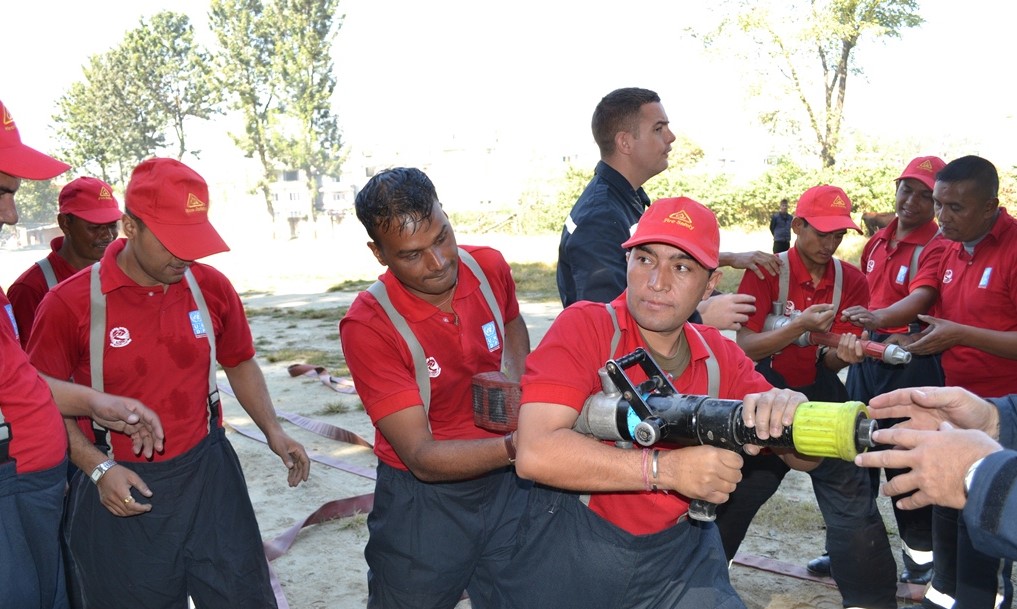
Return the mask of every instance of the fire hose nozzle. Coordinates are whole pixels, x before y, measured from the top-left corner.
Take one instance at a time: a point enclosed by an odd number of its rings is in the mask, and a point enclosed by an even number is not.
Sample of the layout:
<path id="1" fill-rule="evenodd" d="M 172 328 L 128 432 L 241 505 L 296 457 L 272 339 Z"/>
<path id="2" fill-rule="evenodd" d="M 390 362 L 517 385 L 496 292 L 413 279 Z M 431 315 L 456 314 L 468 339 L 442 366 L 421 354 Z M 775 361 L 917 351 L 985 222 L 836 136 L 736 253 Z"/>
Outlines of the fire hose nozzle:
<path id="1" fill-rule="evenodd" d="M 885 363 L 894 365 L 907 364 L 911 362 L 912 354 L 908 351 L 898 345 L 886 345 L 885 351 L 883 352 L 882 359 Z"/>

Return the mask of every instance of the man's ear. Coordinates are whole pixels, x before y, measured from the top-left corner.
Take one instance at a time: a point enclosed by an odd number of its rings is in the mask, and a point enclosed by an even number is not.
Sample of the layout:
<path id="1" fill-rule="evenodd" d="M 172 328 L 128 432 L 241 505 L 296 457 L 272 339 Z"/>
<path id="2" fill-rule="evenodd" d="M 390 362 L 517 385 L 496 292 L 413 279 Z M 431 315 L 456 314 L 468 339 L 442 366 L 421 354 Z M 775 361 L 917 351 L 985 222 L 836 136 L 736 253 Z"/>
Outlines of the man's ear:
<path id="1" fill-rule="evenodd" d="M 614 140 L 616 152 L 627 155 L 631 153 L 633 135 L 627 131 L 620 131 L 615 134 Z"/>
<path id="2" fill-rule="evenodd" d="M 798 217 L 794 217 L 791 224 L 791 229 L 795 235 L 799 235 L 804 226 L 804 221 Z"/>
<path id="3" fill-rule="evenodd" d="M 131 216 L 124 214 L 121 220 L 125 237 L 129 239 L 136 237 L 138 230 L 137 224 Z"/>
<path id="4" fill-rule="evenodd" d="M 718 269 L 714 271 L 709 278 L 703 295 L 701 300 L 705 301 L 712 296 L 724 273 Z"/>
<path id="5" fill-rule="evenodd" d="M 375 257 L 378 262 L 383 266 L 388 266 L 384 255 L 379 246 L 373 241 L 368 241 L 367 245 Z"/>

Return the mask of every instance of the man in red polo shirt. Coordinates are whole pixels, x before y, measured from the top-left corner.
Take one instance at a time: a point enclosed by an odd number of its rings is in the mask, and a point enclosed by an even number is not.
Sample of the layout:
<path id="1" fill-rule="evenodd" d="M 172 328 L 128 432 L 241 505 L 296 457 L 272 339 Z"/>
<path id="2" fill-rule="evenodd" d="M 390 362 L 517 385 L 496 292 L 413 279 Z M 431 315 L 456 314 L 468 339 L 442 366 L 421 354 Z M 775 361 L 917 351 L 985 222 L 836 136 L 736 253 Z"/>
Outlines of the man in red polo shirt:
<path id="1" fill-rule="evenodd" d="M 22 345 L 26 347 L 37 308 L 43 297 L 55 284 L 69 277 L 78 271 L 100 260 L 106 248 L 118 236 L 118 224 L 122 214 L 111 187 L 100 179 L 89 177 L 80 177 L 67 184 L 60 192 L 57 222 L 64 236 L 54 238 L 50 243 L 51 251 L 45 258 L 35 263 L 13 282 L 7 291 L 18 327 Z"/>
<path id="2" fill-rule="evenodd" d="M 376 284 L 358 296 L 340 323 L 341 345 L 361 400 L 376 429 L 375 452 L 379 460 L 373 510 L 367 518 L 370 536 L 364 553 L 368 564 L 369 609 L 453 608 L 467 589 L 474 607 L 491 607 L 493 590 L 510 558 L 517 521 L 525 503 L 528 485 L 517 479 L 511 464 L 515 456 L 514 434 L 497 434 L 475 426 L 470 382 L 477 373 L 503 370 L 511 380 L 518 380 L 529 348 L 528 332 L 519 311 L 510 269 L 499 252 L 487 247 L 459 246 L 430 179 L 417 168 L 394 168 L 373 176 L 356 197 L 356 213 L 371 240 L 368 245 L 381 265 L 389 267 Z"/>
<path id="3" fill-rule="evenodd" d="M 867 242 L 861 257 L 861 267 L 866 276 L 870 292 L 869 307 L 858 305 L 843 310 L 842 318 L 870 330 L 870 339 L 896 345 L 904 336 L 918 332 L 917 315 L 928 311 L 935 299 L 934 293 L 921 301 L 905 300 L 913 290 L 913 279 L 923 270 L 934 275 L 949 241 L 942 237 L 934 220 L 933 188 L 936 174 L 945 164 L 939 157 L 923 156 L 911 160 L 896 182 L 896 217 Z M 850 398 L 867 404 L 873 397 L 899 388 L 943 385 L 943 375 L 938 355 L 914 356 L 908 364 L 893 365 L 869 357 L 850 367 L 846 384 Z M 894 505 L 894 512 L 902 547 L 904 569 L 900 578 L 902 582 L 924 585 L 931 581 L 933 564 L 931 523 L 932 507 L 915 510 L 901 510 Z M 878 491 L 880 472 L 878 468 L 871 470 L 874 492 Z M 888 469 L 885 476 L 890 479 L 902 472 Z M 883 422 L 888 427 L 897 421 Z"/>
<path id="4" fill-rule="evenodd" d="M 60 528 L 64 503 L 67 441 L 61 414 L 90 416 L 112 428 L 133 434 L 134 443 L 127 450 L 150 456 L 162 448 L 163 433 L 158 417 L 138 402 L 106 395 L 69 383 L 42 377 L 30 364 L 15 335 L 11 324 L 0 322 L 0 524 L 0 605 L 17 608 L 64 609 L 68 608 L 60 540 Z M 17 126 L 4 104 L 0 101 L 0 225 L 17 223 L 19 219 L 14 197 L 23 179 L 39 180 L 54 178 L 70 167 L 23 144 Z M 1 289 L 0 303 L 9 306 Z"/>
<path id="5" fill-rule="evenodd" d="M 215 269 L 193 260 L 228 249 L 208 220 L 208 187 L 198 174 L 177 160 L 157 158 L 144 161 L 134 169 L 126 190 L 123 238 L 108 246 L 99 265 L 58 285 L 44 296 L 27 349 L 34 364 L 46 374 L 141 398 L 162 416 L 167 429 L 164 450 L 147 459 L 133 457 L 121 434 L 110 434 L 113 459 L 92 446 L 74 425 L 69 425 L 71 458 L 81 471 L 73 488 L 68 541 L 80 578 L 85 605 L 118 608 L 185 606 L 188 595 L 198 607 L 276 607 L 259 531 L 237 456 L 224 436 L 215 365 L 220 364 L 241 405 L 265 435 L 269 446 L 286 465 L 291 487 L 308 478 L 309 460 L 302 446 L 282 431 L 259 366 L 241 301 L 227 278 Z"/>
<path id="6" fill-rule="evenodd" d="M 711 327 L 686 322 L 698 303 L 709 296 L 718 280 L 719 232 L 715 216 L 706 207 L 686 198 L 656 200 L 642 215 L 633 236 L 620 247 L 627 249 L 627 289 L 610 303 L 579 302 L 563 310 L 529 359 L 522 383 L 517 469 L 521 477 L 536 481 L 520 526 L 513 562 L 501 579 L 499 608 L 522 609 L 537 607 L 685 608 L 744 607 L 729 583 L 726 562 L 715 526 L 691 521 L 686 516 L 692 498 L 723 503 L 739 481 L 742 458 L 739 453 L 708 446 L 678 447 L 671 444 L 661 450 L 632 450 L 596 440 L 573 429 L 587 398 L 602 389 L 598 371 L 608 360 L 644 347 L 684 394 L 707 394 L 711 384 L 718 389 L 716 397 L 745 399 L 747 424 L 752 425 L 758 416 L 761 438 L 778 431 L 791 419 L 802 394 L 772 389 L 735 344 Z M 634 384 L 647 380 L 641 369 L 631 369 Z M 590 493 L 588 506 L 581 502 L 579 493 Z M 609 308 L 617 317 L 617 335 Z"/>
<path id="7" fill-rule="evenodd" d="M 966 156 L 953 160 L 937 173 L 933 194 L 940 231 L 950 242 L 934 275 L 921 273 L 914 279 L 912 298 L 922 298 L 921 291 L 938 292 L 937 316 L 918 315 L 928 327 L 907 346 L 914 355 L 940 354 L 946 385 L 956 385 L 988 398 L 1017 393 L 1017 269 L 1017 223 L 998 202 L 998 171 L 988 160 L 975 156 Z M 937 507 L 933 509 L 934 545 L 934 577 L 925 599 L 926 607 L 980 607 L 1009 606 L 1011 598 L 1010 562 L 977 551 L 957 510 Z"/>
<path id="8" fill-rule="evenodd" d="M 847 391 L 835 372 L 862 359 L 863 353 L 856 335 L 862 331 L 840 317 L 846 307 L 869 304 L 867 281 L 858 269 L 833 257 L 848 229 L 862 232 L 850 218 L 851 202 L 842 188 L 823 184 L 805 191 L 798 201 L 791 227 L 796 236 L 795 245 L 785 254 L 787 274 L 762 280 L 746 272 L 738 291 L 755 296 L 757 302 L 775 303 L 769 313 L 761 306 L 737 334 L 738 343 L 774 386 L 793 388 L 813 400 L 839 402 L 847 400 Z M 828 459 L 810 472 L 817 501 L 827 527 L 826 542 L 827 555 L 812 561 L 811 567 L 829 562 L 831 575 L 836 581 L 846 607 L 896 608 L 896 569 L 885 529 L 872 493 L 868 472 L 844 461 Z M 728 557 L 732 559 L 758 509 L 776 492 L 789 467 L 774 455 L 766 455 L 747 461 L 742 471 L 744 478 L 729 501 L 718 508 L 718 524 Z M 804 332 L 828 332 L 841 334 L 837 349 L 796 344 Z"/>

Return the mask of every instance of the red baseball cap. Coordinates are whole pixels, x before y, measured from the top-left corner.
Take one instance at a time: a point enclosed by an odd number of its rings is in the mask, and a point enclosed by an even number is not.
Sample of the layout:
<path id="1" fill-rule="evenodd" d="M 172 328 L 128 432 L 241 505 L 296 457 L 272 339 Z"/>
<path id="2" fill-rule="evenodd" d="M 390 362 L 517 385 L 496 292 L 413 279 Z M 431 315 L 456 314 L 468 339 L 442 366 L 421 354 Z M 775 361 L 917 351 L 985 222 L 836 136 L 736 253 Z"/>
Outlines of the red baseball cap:
<path id="1" fill-rule="evenodd" d="M 705 267 L 712 270 L 718 268 L 720 235 L 716 217 L 713 212 L 698 202 L 685 197 L 660 199 L 652 203 L 643 214 L 631 238 L 623 243 L 622 247 L 628 249 L 638 245 L 649 243 L 663 243 L 682 249 Z"/>
<path id="2" fill-rule="evenodd" d="M 12 117 L 4 104 L 0 102 L 0 154 L 0 171 L 14 177 L 33 180 L 44 180 L 53 178 L 67 171 L 70 166 L 23 144 L 16 125 Z"/>
<path id="3" fill-rule="evenodd" d="M 59 213 L 73 215 L 93 224 L 106 224 L 118 221 L 122 215 L 118 202 L 112 194 L 112 187 L 101 180 L 91 177 L 80 177 L 67 184 L 61 191 L 59 195 Z"/>
<path id="4" fill-rule="evenodd" d="M 805 220 L 819 231 L 825 233 L 840 230 L 852 229 L 862 233 L 861 229 L 853 222 L 850 215 L 852 204 L 845 192 L 839 187 L 828 185 L 821 185 L 810 188 L 802 194 L 798 201 L 794 215 Z"/>
<path id="5" fill-rule="evenodd" d="M 166 158 L 153 158 L 142 162 L 134 169 L 125 194 L 125 203 L 127 211 L 142 220 L 167 250 L 179 259 L 191 261 L 230 249 L 208 220 L 208 188 L 204 179 L 193 170 L 177 160 Z"/>
<path id="6" fill-rule="evenodd" d="M 938 157 L 934 156 L 921 156 L 911 160 L 897 181 L 909 178 L 915 179 L 921 182 L 930 189 L 934 188 L 936 174 L 945 167 L 945 162 Z"/>

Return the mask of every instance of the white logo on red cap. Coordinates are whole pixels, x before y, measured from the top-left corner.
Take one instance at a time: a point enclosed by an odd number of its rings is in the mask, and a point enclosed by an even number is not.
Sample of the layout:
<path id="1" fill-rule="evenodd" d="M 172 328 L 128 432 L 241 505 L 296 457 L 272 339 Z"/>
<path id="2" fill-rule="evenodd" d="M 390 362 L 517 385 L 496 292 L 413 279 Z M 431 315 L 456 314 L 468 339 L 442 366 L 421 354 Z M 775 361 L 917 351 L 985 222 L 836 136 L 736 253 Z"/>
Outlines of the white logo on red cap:
<path id="1" fill-rule="evenodd" d="M 192 193 L 189 193 L 186 205 L 186 209 L 187 213 L 198 212 L 207 212 L 207 204 L 202 201 Z"/>
<path id="2" fill-rule="evenodd" d="M 111 329 L 109 333 L 110 342 L 110 346 L 114 348 L 120 348 L 129 345 L 132 341 L 129 330 L 123 326 L 119 326 Z"/>
<path id="3" fill-rule="evenodd" d="M 689 230 L 694 230 L 692 219 L 685 210 L 680 210 L 671 214 L 664 219 L 664 223 L 673 223 L 683 227 Z"/>

